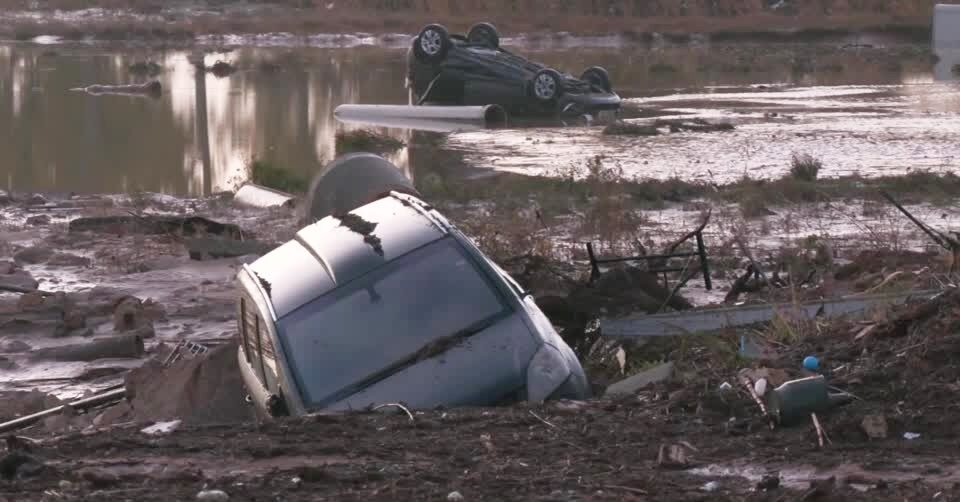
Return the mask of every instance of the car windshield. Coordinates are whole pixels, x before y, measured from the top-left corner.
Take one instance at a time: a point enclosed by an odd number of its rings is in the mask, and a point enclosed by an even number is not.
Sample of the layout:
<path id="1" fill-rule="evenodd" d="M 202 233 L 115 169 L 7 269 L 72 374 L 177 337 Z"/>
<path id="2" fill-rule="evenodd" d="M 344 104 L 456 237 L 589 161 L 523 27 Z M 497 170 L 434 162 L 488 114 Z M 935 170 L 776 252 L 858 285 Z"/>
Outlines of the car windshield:
<path id="1" fill-rule="evenodd" d="M 453 238 L 445 237 L 395 260 L 308 303 L 278 321 L 278 335 L 306 407 L 316 407 L 341 398 L 341 392 L 359 384 L 380 371 L 415 354 L 430 342 L 449 336 L 482 328 L 506 316 L 511 311 L 502 295 L 482 273 Z"/>

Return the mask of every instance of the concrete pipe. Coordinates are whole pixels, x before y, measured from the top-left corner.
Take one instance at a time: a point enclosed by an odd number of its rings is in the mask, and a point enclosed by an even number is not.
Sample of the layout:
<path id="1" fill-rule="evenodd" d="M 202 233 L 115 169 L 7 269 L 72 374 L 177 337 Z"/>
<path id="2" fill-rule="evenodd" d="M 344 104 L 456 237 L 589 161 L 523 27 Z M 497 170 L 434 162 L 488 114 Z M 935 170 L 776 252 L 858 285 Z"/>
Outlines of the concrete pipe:
<path id="1" fill-rule="evenodd" d="M 401 170 L 380 156 L 369 153 L 353 153 L 339 157 L 325 167 L 313 179 L 308 193 L 309 199 L 305 207 L 304 217 L 309 223 L 331 215 L 343 215 L 356 208 L 383 197 L 392 191 L 400 192 L 421 197 L 411 181 L 405 176 Z"/>

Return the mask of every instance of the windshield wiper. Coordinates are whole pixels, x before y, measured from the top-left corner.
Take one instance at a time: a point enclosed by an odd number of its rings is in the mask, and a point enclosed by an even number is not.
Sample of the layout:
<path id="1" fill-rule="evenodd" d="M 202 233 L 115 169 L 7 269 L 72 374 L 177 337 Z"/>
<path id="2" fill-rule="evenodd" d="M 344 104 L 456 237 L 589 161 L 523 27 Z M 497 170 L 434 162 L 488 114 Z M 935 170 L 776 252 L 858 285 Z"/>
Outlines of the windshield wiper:
<path id="1" fill-rule="evenodd" d="M 436 339 L 425 344 L 421 348 L 407 356 L 373 373 L 351 385 L 335 393 L 330 397 L 323 400 L 324 403 L 335 402 L 387 378 L 405 368 L 448 351 L 468 338 L 485 330 L 507 316 L 510 312 L 506 311 L 449 335 Z"/>

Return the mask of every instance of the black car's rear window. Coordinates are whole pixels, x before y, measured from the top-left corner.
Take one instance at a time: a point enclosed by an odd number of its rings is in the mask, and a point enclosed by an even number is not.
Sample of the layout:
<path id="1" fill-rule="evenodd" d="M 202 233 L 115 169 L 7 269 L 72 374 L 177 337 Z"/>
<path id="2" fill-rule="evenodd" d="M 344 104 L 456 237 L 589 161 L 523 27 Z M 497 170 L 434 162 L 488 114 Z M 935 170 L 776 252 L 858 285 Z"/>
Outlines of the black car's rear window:
<path id="1" fill-rule="evenodd" d="M 318 298 L 293 311 L 278 322 L 278 335 L 307 408 L 321 406 L 340 391 L 415 353 L 430 342 L 492 321 L 508 313 L 510 308 L 500 293 L 453 238 L 446 237 L 416 250 Z"/>

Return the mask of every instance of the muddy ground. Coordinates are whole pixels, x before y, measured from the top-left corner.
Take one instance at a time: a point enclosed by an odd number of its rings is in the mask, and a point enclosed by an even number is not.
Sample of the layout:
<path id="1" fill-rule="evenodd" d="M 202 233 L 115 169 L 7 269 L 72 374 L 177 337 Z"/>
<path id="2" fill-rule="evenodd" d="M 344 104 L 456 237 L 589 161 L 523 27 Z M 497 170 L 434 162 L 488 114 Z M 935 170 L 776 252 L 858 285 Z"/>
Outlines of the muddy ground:
<path id="1" fill-rule="evenodd" d="M 178 378 L 141 369 L 139 401 L 78 416 L 55 417 L 21 432 L 0 455 L 0 500 L 190 500 L 203 488 L 224 490 L 234 500 L 446 499 L 487 500 L 927 500 L 937 494 L 949 501 L 959 473 L 952 459 L 957 433 L 951 396 L 960 377 L 950 359 L 956 351 L 955 329 L 960 318 L 960 296 L 952 292 L 938 300 L 873 315 L 864 322 L 783 322 L 749 331 L 773 349 L 767 361 L 740 358 L 734 333 L 623 345 L 624 365 L 580 348 L 599 397 L 606 384 L 668 360 L 676 364 L 671 379 L 622 398 L 488 409 L 416 411 L 412 420 L 404 414 L 359 413 L 255 424 L 241 405 L 236 379 L 196 385 L 197 363 L 185 361 Z M 61 291 L 67 295 L 4 294 L 4 386 L 8 389 L 37 389 L 67 398 L 123 380 L 123 370 L 163 356 L 171 344 L 183 338 L 217 347 L 233 338 L 233 277 L 236 265 L 264 250 L 253 247 L 246 256 L 216 257 L 224 246 L 199 248 L 194 238 L 237 238 L 232 224 L 237 224 L 245 241 L 271 246 L 289 239 L 298 226 L 296 210 L 241 209 L 226 196 L 186 200 L 140 193 L 130 197 L 18 196 L 4 211 L 4 240 L 13 262 L 5 279 L 25 289 Z M 501 246 L 483 225 L 502 224 L 502 211 L 517 212 L 509 205 L 474 214 L 465 229 L 527 286 L 572 344 L 587 334 L 589 321 L 600 314 L 616 316 L 633 312 L 644 298 L 623 292 L 652 291 L 648 275 L 608 271 L 593 287 L 586 288 L 584 260 L 562 260 L 552 247 L 541 257 Z M 845 260 L 818 262 L 822 247 L 807 246 L 797 263 L 820 268 L 812 284 L 760 289 L 739 299 L 754 302 L 892 289 L 899 290 L 949 286 L 949 263 L 943 252 L 897 248 L 848 250 Z M 767 367 L 790 377 L 804 376 L 798 361 L 810 353 L 819 356 L 831 384 L 858 397 L 852 403 L 820 417 L 831 441 L 821 449 L 810 423 L 771 430 L 736 378 L 742 368 Z M 139 358 L 39 365 L 26 359 L 25 350 L 129 332 L 141 333 L 140 318 L 154 331 Z M 745 258 L 733 246 L 710 249 L 724 275 L 716 282 L 720 294 L 727 294 Z M 154 216 L 203 217 L 229 225 L 172 229 L 143 223 Z M 186 421 L 174 432 L 153 436 L 140 431 L 154 422 L 179 417 Z M 886 432 L 870 439 L 860 425 L 867 415 L 883 416 Z M 56 403 L 41 393 L 30 396 L 31 409 L 0 412 L 5 418 Z M 138 216 L 124 225 L 79 224 L 77 218 L 128 217 Z M 685 452 L 686 461 L 659 462 L 660 447 L 674 445 Z M 758 483 L 778 471 L 781 487 L 757 489 Z M 610 228 L 618 242 L 629 242 L 625 226 Z M 142 404 L 149 394 L 165 397 L 158 408 Z M 555 240 L 570 239 L 559 227 L 548 226 Z M 219 358 L 229 364 L 231 349 L 227 345 Z M 132 325 L 126 326 L 125 308 L 133 308 Z M 518 232 L 531 228 L 520 224 L 502 227 Z M 234 255 L 247 250 L 233 240 Z M 803 275 L 784 269 L 781 278 Z M 725 381 L 733 385 L 733 391 L 719 390 Z M 25 402 L 6 394 L 5 403 Z M 496 254 L 514 252 L 513 261 Z"/>
<path id="2" fill-rule="evenodd" d="M 261 424 L 183 426 L 171 433 L 152 436 L 140 431 L 144 423 L 10 442 L 1 462 L 0 500 L 190 500 L 203 489 L 223 490 L 233 500 L 773 500 L 953 500 L 957 495 L 955 403 L 949 398 L 960 375 L 949 361 L 958 341 L 952 330 L 960 318 L 960 298 L 955 289 L 936 300 L 899 309 L 868 338 L 854 341 L 848 325 L 837 324 L 761 363 L 725 359 L 706 342 L 656 347 L 679 362 L 673 379 L 624 398 L 491 409 L 434 410 L 414 413 L 325 415 Z M 832 384 L 857 396 L 858 400 L 819 417 L 830 441 L 821 448 L 810 423 L 770 430 L 751 399 L 737 385 L 729 393 L 718 390 L 723 382 L 736 382 L 736 368 L 763 365 L 797 377 L 796 356 L 811 351 L 820 355 Z M 661 456 L 661 449 L 672 446 L 684 451 L 683 458 Z M 868 415 L 883 426 L 866 429 L 862 424 Z"/>

